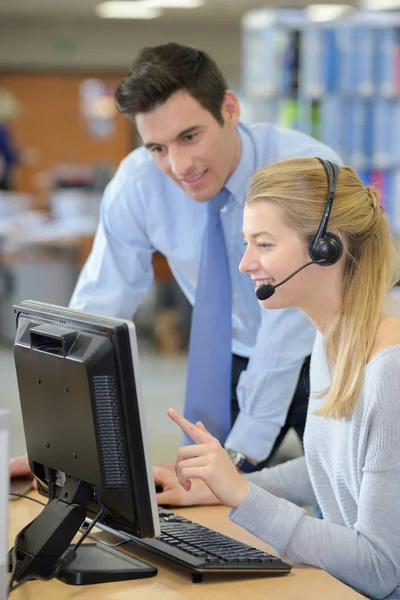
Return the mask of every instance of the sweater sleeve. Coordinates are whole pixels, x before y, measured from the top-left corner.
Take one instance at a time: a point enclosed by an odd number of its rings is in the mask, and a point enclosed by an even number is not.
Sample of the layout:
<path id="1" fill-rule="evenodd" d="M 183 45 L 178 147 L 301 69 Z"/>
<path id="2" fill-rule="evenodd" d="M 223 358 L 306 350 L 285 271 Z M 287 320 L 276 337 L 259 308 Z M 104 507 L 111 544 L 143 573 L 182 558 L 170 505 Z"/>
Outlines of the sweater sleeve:
<path id="1" fill-rule="evenodd" d="M 400 345 L 396 347 L 388 347 L 377 356 L 370 364 L 367 374 L 365 384 L 369 391 L 368 398 L 365 404 L 364 425 L 368 439 L 363 470 L 377 472 L 400 467 L 400 396 L 399 392 L 400 378 Z"/>
<path id="2" fill-rule="evenodd" d="M 400 468 L 379 473 L 367 473 L 363 479 L 357 522 L 353 528 L 340 525 L 308 516 L 305 510 L 250 483 L 246 496 L 241 504 L 236 510 L 232 509 L 229 516 L 232 520 L 269 544 L 280 554 L 291 560 L 308 564 L 322 568 L 345 583 L 373 598 L 400 598 L 400 502 Z"/>
<path id="3" fill-rule="evenodd" d="M 299 506 L 310 505 L 316 504 L 317 502 L 307 468 L 305 457 L 303 456 L 271 468 L 266 468 L 261 471 L 245 475 L 244 478 L 276 496 L 287 500 Z"/>
<path id="4" fill-rule="evenodd" d="M 307 515 L 305 510 L 283 498 L 277 498 L 270 490 L 279 491 L 279 486 L 268 485 L 268 474 L 259 473 L 261 488 L 251 483 L 245 498 L 238 508 L 230 513 L 231 519 L 274 547 L 277 552 L 291 560 L 317 566 L 370 597 L 400 599 L 400 429 L 399 380 L 400 356 L 399 350 L 387 350 L 368 368 L 368 378 L 365 383 L 369 393 L 364 416 L 364 426 L 367 432 L 367 446 L 362 469 L 362 476 L 357 502 L 357 521 L 353 524 L 345 525 L 317 519 Z M 270 476 L 275 482 L 282 475 L 285 481 L 283 488 L 289 484 L 290 465 L 286 474 L 283 468 L 275 474 L 272 468 Z"/>

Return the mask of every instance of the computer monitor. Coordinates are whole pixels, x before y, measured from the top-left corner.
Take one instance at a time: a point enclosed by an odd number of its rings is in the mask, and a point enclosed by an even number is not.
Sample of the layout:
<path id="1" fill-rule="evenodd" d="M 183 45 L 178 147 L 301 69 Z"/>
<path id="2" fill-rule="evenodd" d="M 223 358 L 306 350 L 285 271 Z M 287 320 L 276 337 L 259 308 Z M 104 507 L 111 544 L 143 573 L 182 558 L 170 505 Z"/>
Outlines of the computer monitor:
<path id="1" fill-rule="evenodd" d="M 39 493 L 49 497 L 49 502 L 39 516 L 21 535 L 13 554 L 14 579 L 57 577 L 68 583 L 91 583 L 150 576 L 156 573 L 156 569 L 143 563 L 127 566 L 118 564 L 118 556 L 125 563 L 130 557 L 114 551 L 112 558 L 97 546 L 86 544 L 79 547 L 76 559 L 68 566 L 72 556 L 67 551 L 73 538 L 86 518 L 137 537 L 153 537 L 159 534 L 159 522 L 140 384 L 137 343 L 134 324 L 130 321 L 95 315 L 76 310 L 33 301 L 25 301 L 14 307 L 17 330 L 14 348 L 14 355 L 29 464 L 38 482 Z"/>

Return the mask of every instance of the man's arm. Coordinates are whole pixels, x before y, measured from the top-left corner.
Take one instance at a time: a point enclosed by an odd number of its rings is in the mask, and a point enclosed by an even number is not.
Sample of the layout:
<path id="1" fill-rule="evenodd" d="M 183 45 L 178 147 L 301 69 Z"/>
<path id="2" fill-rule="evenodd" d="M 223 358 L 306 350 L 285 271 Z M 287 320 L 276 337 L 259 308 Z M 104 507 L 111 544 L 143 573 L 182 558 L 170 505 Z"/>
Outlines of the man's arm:
<path id="1" fill-rule="evenodd" d="M 311 354 L 315 336 L 315 328 L 304 314 L 297 309 L 263 310 L 262 323 L 259 330 L 255 347 L 247 368 L 241 375 L 237 389 L 240 413 L 225 443 L 226 448 L 232 448 L 259 462 L 268 457 L 275 441 L 285 421 L 294 393 L 304 359 Z"/>
<path id="2" fill-rule="evenodd" d="M 152 255 L 154 251 L 146 231 L 144 209 L 141 199 L 132 180 L 127 178 L 121 169 L 107 187 L 101 204 L 100 219 L 91 253 L 81 273 L 70 302 L 71 307 L 99 314 L 131 319 L 134 312 L 153 280 Z"/>

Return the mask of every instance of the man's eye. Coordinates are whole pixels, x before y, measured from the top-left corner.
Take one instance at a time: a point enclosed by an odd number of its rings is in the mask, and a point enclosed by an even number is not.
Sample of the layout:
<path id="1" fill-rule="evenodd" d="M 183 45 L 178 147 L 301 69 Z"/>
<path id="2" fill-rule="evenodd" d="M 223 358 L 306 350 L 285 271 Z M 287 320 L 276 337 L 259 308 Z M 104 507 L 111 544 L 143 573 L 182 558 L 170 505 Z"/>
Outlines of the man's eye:
<path id="1" fill-rule="evenodd" d="M 196 133 L 192 133 L 194 134 L 189 134 L 183 137 L 184 141 L 194 141 L 196 138 L 198 134 Z"/>

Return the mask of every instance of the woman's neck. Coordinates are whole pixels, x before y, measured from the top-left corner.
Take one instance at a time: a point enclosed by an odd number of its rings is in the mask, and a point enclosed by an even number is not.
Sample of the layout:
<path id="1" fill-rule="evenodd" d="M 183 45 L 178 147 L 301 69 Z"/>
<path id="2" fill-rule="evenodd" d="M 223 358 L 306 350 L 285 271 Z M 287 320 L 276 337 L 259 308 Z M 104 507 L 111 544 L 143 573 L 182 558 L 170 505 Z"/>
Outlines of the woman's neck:
<path id="1" fill-rule="evenodd" d="M 325 282 L 321 282 L 321 284 L 317 290 L 307 298 L 307 301 L 303 307 L 299 307 L 302 311 L 311 321 L 320 332 L 324 335 L 329 325 L 335 318 L 339 311 L 342 297 L 342 279 L 338 272 L 326 278 Z"/>
<path id="2" fill-rule="evenodd" d="M 382 311 L 376 333 L 373 345 L 367 361 L 368 362 L 384 349 L 388 347 L 400 344 L 400 319 Z"/>

